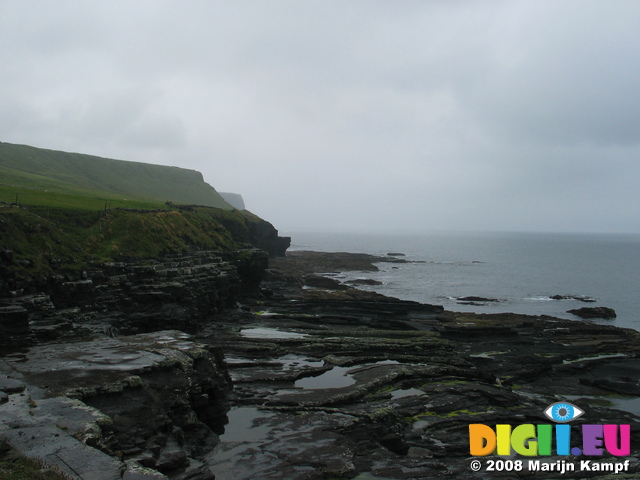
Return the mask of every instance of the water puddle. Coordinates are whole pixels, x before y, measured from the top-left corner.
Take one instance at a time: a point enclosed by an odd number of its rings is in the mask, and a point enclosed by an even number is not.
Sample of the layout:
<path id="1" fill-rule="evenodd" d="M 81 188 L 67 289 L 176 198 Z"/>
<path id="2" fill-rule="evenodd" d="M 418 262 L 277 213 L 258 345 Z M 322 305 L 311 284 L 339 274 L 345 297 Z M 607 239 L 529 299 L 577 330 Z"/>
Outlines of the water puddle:
<path id="1" fill-rule="evenodd" d="M 379 361 L 374 364 L 375 365 L 399 365 L 400 363 L 399 361 L 393 360 L 386 360 L 382 361 Z"/>
<path id="2" fill-rule="evenodd" d="M 225 431 L 220 437 L 220 442 L 206 455 L 205 460 L 217 480 L 291 479 L 300 480 L 317 477 L 316 472 L 317 468 L 329 465 L 333 466 L 345 464 L 343 448 L 334 448 L 336 437 L 333 429 L 348 424 L 353 421 L 351 416 L 341 414 L 311 413 L 307 415 L 293 415 L 280 412 L 264 411 L 254 407 L 245 406 L 232 408 L 227 415 L 229 422 L 225 427 Z"/>
<path id="3" fill-rule="evenodd" d="M 632 414 L 640 417 L 640 398 L 636 397 L 626 397 L 624 398 L 607 398 L 612 402 L 611 408 L 621 410 Z"/>
<path id="4" fill-rule="evenodd" d="M 501 355 L 509 353 L 509 351 L 488 351 L 490 352 L 486 352 L 475 354 L 468 355 L 472 358 L 476 358 L 491 359 L 495 356 Z"/>
<path id="5" fill-rule="evenodd" d="M 588 357 L 583 357 L 573 360 L 567 360 L 563 361 L 563 364 L 572 364 L 587 361 L 606 359 L 619 358 L 626 358 L 629 356 L 625 354 L 604 354 L 596 356 Z"/>
<path id="6" fill-rule="evenodd" d="M 423 391 L 415 388 L 410 388 L 408 389 L 404 389 L 396 390 L 391 392 L 392 398 L 393 400 L 410 396 L 420 396 L 426 394 Z"/>
<path id="7" fill-rule="evenodd" d="M 227 415 L 228 422 L 223 433 L 220 437 L 221 442 L 234 443 L 234 442 L 247 443 L 259 441 L 263 439 L 271 428 L 265 424 L 268 419 L 274 416 L 273 413 L 261 411 L 254 407 L 238 407 L 230 409 Z"/>
<path id="8" fill-rule="evenodd" d="M 309 368 L 319 368 L 324 365 L 324 361 L 320 360 L 317 361 L 308 359 L 294 354 L 290 354 L 279 358 L 274 361 L 281 363 L 284 369 L 289 369 L 300 368 L 304 369 Z"/>
<path id="9" fill-rule="evenodd" d="M 611 408 L 630 413 L 637 416 L 640 416 L 640 397 L 634 396 L 616 396 L 596 397 L 573 395 L 568 395 L 564 397 L 578 404 L 587 401 L 593 401 L 594 404 L 604 401 L 609 403 Z"/>
<path id="10" fill-rule="evenodd" d="M 384 360 L 369 364 L 364 364 L 346 367 L 335 366 L 330 370 L 316 376 L 301 378 L 295 382 L 295 387 L 303 389 L 325 389 L 338 388 L 350 386 L 357 382 L 349 372 L 355 373 L 382 365 L 396 365 L 401 363 L 395 360 Z M 309 361 L 308 365 L 312 365 Z"/>
<path id="11" fill-rule="evenodd" d="M 351 367 L 340 367 L 336 366 L 331 369 L 317 376 L 311 377 L 305 377 L 300 379 L 295 382 L 295 387 L 305 389 L 323 389 L 338 388 L 353 385 L 356 381 L 351 375 L 347 375 L 347 372 L 353 368 Z"/>
<path id="12" fill-rule="evenodd" d="M 224 433 L 220 437 L 220 443 L 208 454 L 206 459 L 217 479 L 222 480 L 234 480 L 238 478 L 250 478 L 262 469 L 270 465 L 273 459 L 261 451 L 261 446 L 267 441 L 272 427 L 268 422 L 275 414 L 261 411 L 254 407 L 239 407 L 231 409 L 227 414 L 228 420 Z"/>
<path id="13" fill-rule="evenodd" d="M 272 328 L 265 328 L 257 327 L 255 328 L 250 328 L 241 330 L 241 335 L 247 338 L 272 339 L 280 339 L 303 338 L 307 337 L 309 335 L 300 333 L 284 331 L 278 329 Z"/>
<path id="14" fill-rule="evenodd" d="M 226 364 L 230 365 L 241 364 L 251 364 L 253 360 L 248 358 L 229 356 L 225 356 L 224 360 Z"/>

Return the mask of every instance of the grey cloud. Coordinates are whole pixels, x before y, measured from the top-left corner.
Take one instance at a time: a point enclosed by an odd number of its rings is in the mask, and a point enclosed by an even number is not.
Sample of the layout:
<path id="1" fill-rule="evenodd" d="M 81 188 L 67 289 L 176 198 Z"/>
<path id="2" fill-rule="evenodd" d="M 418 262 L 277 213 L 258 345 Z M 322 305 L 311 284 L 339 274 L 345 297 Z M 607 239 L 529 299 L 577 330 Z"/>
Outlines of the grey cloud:
<path id="1" fill-rule="evenodd" d="M 640 129 L 635 121 L 640 103 L 635 91 L 640 78 L 640 69 L 637 62 L 637 25 L 640 20 L 640 5 L 623 1 L 610 9 L 600 3 L 586 2 L 579 9 L 573 2 L 560 2 L 555 16 L 534 6 L 535 2 L 530 2 L 528 22 L 508 39 L 509 43 L 502 57 L 495 61 L 487 76 L 464 94 L 480 120 L 502 132 L 522 139 L 560 144 L 587 143 L 593 145 L 604 144 L 638 144 L 640 140 Z"/>
<path id="2" fill-rule="evenodd" d="M 637 160 L 640 149 L 637 44 L 640 7 L 636 2 L 558 1 L 512 2 L 264 1 L 125 2 L 0 2 L 0 89 L 0 140 L 133 160 L 177 165 L 202 170 L 207 181 L 221 190 L 242 192 L 248 207 L 283 229 L 484 229 L 640 231 L 640 219 L 632 206 L 640 200 L 633 185 L 640 172 Z"/>

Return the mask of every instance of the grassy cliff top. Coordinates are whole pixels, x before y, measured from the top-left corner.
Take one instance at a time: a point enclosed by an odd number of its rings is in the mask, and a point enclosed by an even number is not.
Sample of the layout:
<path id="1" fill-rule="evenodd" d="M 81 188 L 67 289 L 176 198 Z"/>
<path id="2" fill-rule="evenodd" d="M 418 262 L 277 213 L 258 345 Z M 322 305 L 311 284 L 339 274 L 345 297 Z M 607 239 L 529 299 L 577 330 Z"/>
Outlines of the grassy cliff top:
<path id="1" fill-rule="evenodd" d="M 131 258 L 149 259 L 201 249 L 229 252 L 249 245 L 269 251 L 278 231 L 268 222 L 245 210 L 233 209 L 196 171 L 47 150 L 21 145 L 0 143 L 0 288 L 22 278 L 43 278 L 59 272 L 76 272 L 87 267 L 89 263 Z"/>
<path id="2" fill-rule="evenodd" d="M 233 209 L 213 187 L 205 182 L 200 172 L 181 168 L 110 159 L 76 153 L 71 153 L 0 142 L 0 201 L 8 203 L 16 202 L 27 205 L 40 205 L 81 208 L 88 203 L 92 209 L 109 201 L 112 206 L 132 208 L 146 208 L 169 201 L 178 204 L 194 204 L 225 209 Z"/>

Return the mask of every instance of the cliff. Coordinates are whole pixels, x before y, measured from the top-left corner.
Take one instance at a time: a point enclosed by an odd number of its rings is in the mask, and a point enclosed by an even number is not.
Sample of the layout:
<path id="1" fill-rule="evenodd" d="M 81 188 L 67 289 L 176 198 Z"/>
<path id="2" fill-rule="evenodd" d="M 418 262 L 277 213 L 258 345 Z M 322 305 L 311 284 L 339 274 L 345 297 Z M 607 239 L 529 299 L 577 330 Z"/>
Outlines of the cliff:
<path id="1" fill-rule="evenodd" d="M 269 223 L 247 212 L 198 207 L 175 210 L 157 210 L 149 211 L 112 209 L 107 211 L 83 211 L 72 209 L 37 207 L 28 209 L 0 205 L 0 295 L 6 295 L 8 291 L 22 288 L 22 281 L 45 289 L 53 275 L 65 275 L 76 278 L 92 264 L 117 261 L 158 259 L 166 255 L 179 255 L 194 251 L 210 250 L 230 255 L 239 249 L 259 248 L 273 255 L 284 255 L 291 239 L 279 237 L 276 229 Z"/>
<path id="2" fill-rule="evenodd" d="M 257 295 L 271 256 L 284 255 L 291 239 L 280 237 L 272 224 L 245 210 L 233 209 L 196 171 L 108 159 L 0 143 L 0 332 L 0 471 L 6 471 L 4 460 L 15 454 L 33 458 L 64 473 L 64 478 L 106 480 L 121 478 L 203 480 L 214 478 L 207 466 L 198 459 L 213 448 L 226 420 L 231 384 L 218 347 L 198 344 L 188 334 L 210 330 L 222 316 L 237 309 L 238 302 L 249 295 Z"/>
<path id="3" fill-rule="evenodd" d="M 245 204 L 242 195 L 235 193 L 219 192 L 223 199 L 233 207 L 240 210 L 245 210 Z"/>
<path id="4" fill-rule="evenodd" d="M 110 159 L 78 153 L 71 153 L 0 142 L 0 201 L 13 202 L 17 196 L 20 203 L 55 205 L 53 194 L 73 195 L 120 203 L 116 206 L 136 207 L 135 201 L 163 203 L 167 201 L 178 204 L 195 204 L 226 209 L 232 208 L 213 187 L 205 182 L 201 173 L 193 170 L 181 168 Z"/>

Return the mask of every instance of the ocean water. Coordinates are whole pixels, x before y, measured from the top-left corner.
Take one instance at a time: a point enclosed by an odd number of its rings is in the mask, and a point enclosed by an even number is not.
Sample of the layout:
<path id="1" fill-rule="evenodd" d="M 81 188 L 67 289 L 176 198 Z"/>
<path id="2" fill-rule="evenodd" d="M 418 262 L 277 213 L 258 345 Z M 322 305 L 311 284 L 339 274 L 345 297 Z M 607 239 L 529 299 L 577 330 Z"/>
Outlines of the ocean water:
<path id="1" fill-rule="evenodd" d="M 591 321 L 640 330 L 640 235 L 629 235 L 472 233 L 404 235 L 381 235 L 306 233 L 286 233 L 292 237 L 292 250 L 339 251 L 367 253 L 385 256 L 389 253 L 403 253 L 406 264 L 380 263 L 378 272 L 348 272 L 337 277 L 344 280 L 368 278 L 380 281 L 383 285 L 358 287 L 398 298 L 445 306 L 446 310 L 486 313 L 510 312 L 534 315 L 549 315 L 581 321 Z M 566 311 L 585 306 L 606 306 L 616 310 L 617 318 L 610 320 L 582 320 Z M 479 305 L 461 305 L 457 298 L 473 296 L 500 300 Z M 595 298 L 594 304 L 571 299 L 561 300 L 550 299 L 554 295 Z"/>

